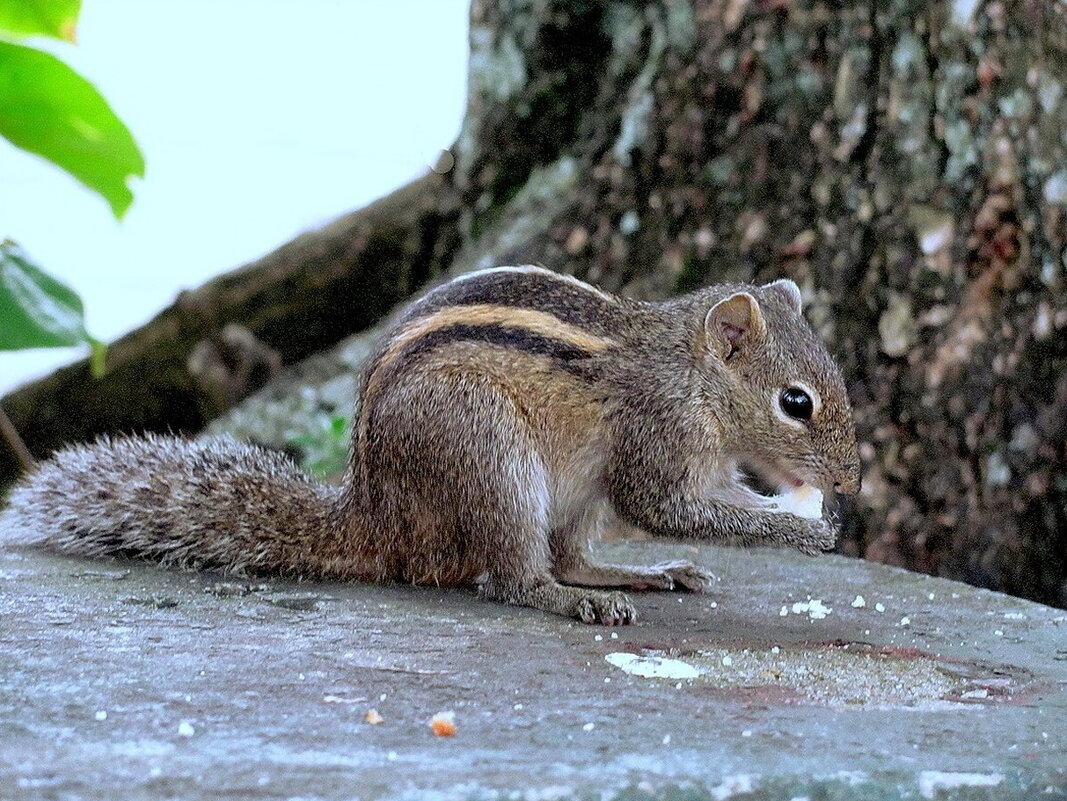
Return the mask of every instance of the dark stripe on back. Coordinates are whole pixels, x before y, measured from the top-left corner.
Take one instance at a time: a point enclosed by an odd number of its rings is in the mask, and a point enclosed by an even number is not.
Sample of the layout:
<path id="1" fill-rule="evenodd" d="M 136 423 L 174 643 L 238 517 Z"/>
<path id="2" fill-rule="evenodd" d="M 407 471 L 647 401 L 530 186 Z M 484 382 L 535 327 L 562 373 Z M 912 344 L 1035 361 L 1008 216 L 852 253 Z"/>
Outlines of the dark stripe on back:
<path id="1" fill-rule="evenodd" d="M 589 361 L 594 354 L 572 344 L 541 335 L 520 327 L 511 327 L 492 324 L 481 325 L 457 324 L 426 332 L 403 350 L 393 364 L 393 369 L 399 370 L 420 356 L 446 344 L 461 342 L 478 342 L 550 358 L 562 369 L 577 376 L 591 377 Z"/>

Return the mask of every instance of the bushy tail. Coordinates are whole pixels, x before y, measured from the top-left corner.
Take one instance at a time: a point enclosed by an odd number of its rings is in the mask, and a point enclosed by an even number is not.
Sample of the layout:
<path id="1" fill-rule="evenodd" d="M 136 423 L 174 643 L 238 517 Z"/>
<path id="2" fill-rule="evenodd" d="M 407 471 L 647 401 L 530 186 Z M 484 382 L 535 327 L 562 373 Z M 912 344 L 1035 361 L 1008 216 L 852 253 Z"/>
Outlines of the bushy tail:
<path id="1" fill-rule="evenodd" d="M 314 482 L 283 454 L 228 438 L 200 441 L 168 436 L 150 436 L 109 439 L 60 451 L 17 485 L 10 495 L 8 508 L 0 514 L 0 544 L 42 544 L 65 552 L 94 556 L 111 555 L 149 559 L 167 565 L 249 574 L 273 574 L 366 579 L 371 572 L 360 556 L 345 552 L 345 530 L 341 523 L 341 490 Z"/>

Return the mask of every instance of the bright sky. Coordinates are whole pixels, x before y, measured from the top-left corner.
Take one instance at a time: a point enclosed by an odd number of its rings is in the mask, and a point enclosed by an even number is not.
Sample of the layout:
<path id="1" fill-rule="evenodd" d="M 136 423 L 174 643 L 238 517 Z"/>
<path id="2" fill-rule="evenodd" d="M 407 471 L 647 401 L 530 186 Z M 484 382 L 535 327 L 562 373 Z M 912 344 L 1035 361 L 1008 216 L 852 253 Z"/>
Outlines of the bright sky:
<path id="1" fill-rule="evenodd" d="M 465 101 L 468 0 L 84 0 L 77 46 L 47 45 L 97 86 L 130 128 L 147 158 L 146 178 L 135 189 L 135 202 L 122 223 L 115 222 L 106 203 L 57 168 L 0 141 L 0 236 L 15 239 L 36 262 L 78 290 L 86 304 L 90 332 L 108 342 L 152 317 L 182 289 L 196 286 L 215 274 L 242 265 L 306 230 L 365 204 L 418 176 L 458 134 Z M 79 351 L 51 350 L 22 353 L 0 352 L 0 392 L 84 354 Z"/>

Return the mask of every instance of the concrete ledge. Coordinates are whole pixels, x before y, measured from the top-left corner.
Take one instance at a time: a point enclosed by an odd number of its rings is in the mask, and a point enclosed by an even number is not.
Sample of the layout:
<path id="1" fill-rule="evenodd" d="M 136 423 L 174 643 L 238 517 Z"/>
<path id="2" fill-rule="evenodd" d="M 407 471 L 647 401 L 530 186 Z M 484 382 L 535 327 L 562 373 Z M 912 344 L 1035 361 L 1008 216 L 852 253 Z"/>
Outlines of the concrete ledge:
<path id="1" fill-rule="evenodd" d="M 719 588 L 709 595 L 639 594 L 639 624 L 613 630 L 479 601 L 471 592 L 271 582 L 250 586 L 216 576 L 162 571 L 142 564 L 74 560 L 24 550 L 0 553 L 0 799 L 152 798 L 457 799 L 466 798 L 727 799 L 1067 798 L 1067 616 L 1064 612 L 967 586 L 839 557 L 809 559 L 789 553 L 654 543 L 617 543 L 603 549 L 612 560 L 646 562 L 689 557 L 720 574 Z M 445 710 L 454 712 L 456 735 L 436 738 L 427 721 Z M 673 670 L 694 678 L 644 677 Z M 372 707 L 384 722 L 363 722 Z"/>

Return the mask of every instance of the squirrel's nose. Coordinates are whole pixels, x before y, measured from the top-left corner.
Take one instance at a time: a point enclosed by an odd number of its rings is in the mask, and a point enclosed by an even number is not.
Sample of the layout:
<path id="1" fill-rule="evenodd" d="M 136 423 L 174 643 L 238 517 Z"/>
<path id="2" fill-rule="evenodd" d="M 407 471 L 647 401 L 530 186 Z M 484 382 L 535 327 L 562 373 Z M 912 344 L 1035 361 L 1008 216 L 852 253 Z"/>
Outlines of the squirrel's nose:
<path id="1" fill-rule="evenodd" d="M 842 479 L 834 482 L 834 488 L 835 492 L 846 495 L 855 495 L 860 491 L 861 485 L 861 477 L 858 468 L 855 472 L 843 477 Z"/>

